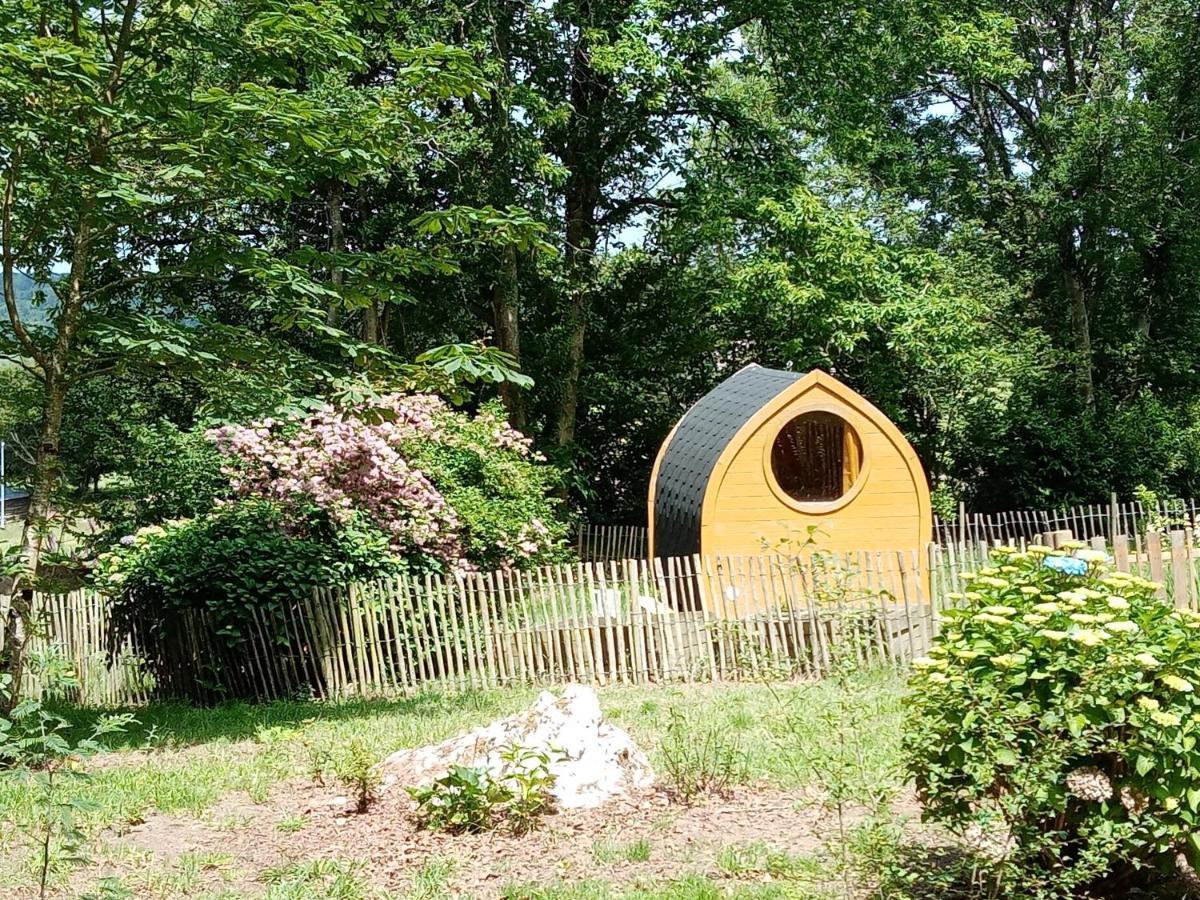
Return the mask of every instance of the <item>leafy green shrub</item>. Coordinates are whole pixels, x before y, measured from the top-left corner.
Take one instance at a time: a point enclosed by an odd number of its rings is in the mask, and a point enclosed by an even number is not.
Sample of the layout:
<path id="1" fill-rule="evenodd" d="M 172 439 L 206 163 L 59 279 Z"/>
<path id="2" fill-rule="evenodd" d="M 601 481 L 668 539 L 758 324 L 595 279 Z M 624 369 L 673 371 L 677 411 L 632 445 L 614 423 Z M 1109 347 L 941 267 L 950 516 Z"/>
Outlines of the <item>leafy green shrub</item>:
<path id="1" fill-rule="evenodd" d="M 906 765 L 917 786 L 926 815 L 971 838 L 992 861 L 990 875 L 998 895 L 1040 897 L 1071 896 L 1085 885 L 1108 878 L 1133 878 L 1142 867 L 1166 866 L 1177 858 L 1186 867 L 1200 860 L 1200 705 L 1195 687 L 1200 684 L 1200 615 L 1170 608 L 1154 596 L 1156 585 L 1132 575 L 1111 571 L 1101 552 L 1080 550 L 1073 555 L 1033 546 L 1026 553 L 1007 548 L 994 552 L 994 565 L 967 576 L 960 608 L 947 610 L 945 625 L 927 659 L 915 660 L 904 740 Z"/>
<path id="2" fill-rule="evenodd" d="M 216 500 L 229 495 L 228 479 L 221 473 L 221 458 L 215 447 L 201 433 L 182 430 L 166 421 L 135 428 L 127 441 L 124 461 L 106 492 L 107 496 L 100 505 L 100 517 L 108 526 L 98 539 L 105 547 L 137 529 L 171 520 L 201 516 L 212 510 Z"/>
<path id="3" fill-rule="evenodd" d="M 26 835 L 36 847 L 35 865 L 38 875 L 40 897 L 46 896 L 55 861 L 77 861 L 81 859 L 85 837 L 76 824 L 77 814 L 91 807 L 70 789 L 70 785 L 86 779 L 89 775 L 77 765 L 79 760 L 103 751 L 101 740 L 106 735 L 121 732 L 135 720 L 131 714 L 100 716 L 86 737 L 74 741 L 71 736 L 71 724 L 64 718 L 46 709 L 37 700 L 26 700 L 17 704 L 6 717 L 0 717 L 0 773 L 23 783 L 33 800 L 33 818 L 16 831 Z"/>
<path id="4" fill-rule="evenodd" d="M 143 528 L 97 558 L 92 578 L 111 599 L 115 633 L 128 634 L 150 665 L 160 688 L 167 694 L 191 695 L 192 678 L 234 696 L 239 688 L 221 657 L 199 659 L 197 671 L 181 671 L 177 659 L 190 657 L 185 648 L 172 643 L 186 640 L 189 632 L 182 623 L 191 612 L 203 612 L 215 638 L 229 651 L 230 659 L 247 659 L 253 633 L 259 627 L 283 648 L 293 612 L 307 603 L 313 587 L 381 577 L 403 570 L 403 562 L 387 553 L 385 538 L 369 526 L 353 519 L 346 527 L 334 528 L 330 523 L 314 520 L 305 536 L 287 532 L 278 508 L 268 502 L 250 501 L 220 506 L 207 516 Z"/>
<path id="5" fill-rule="evenodd" d="M 734 785 L 746 780 L 746 754 L 717 727 L 709 727 L 698 731 L 689 726 L 685 716 L 677 708 L 669 711 L 669 720 L 660 749 L 669 792 L 682 802 L 689 803 L 703 794 L 727 795 Z"/>
<path id="6" fill-rule="evenodd" d="M 492 830 L 504 822 L 513 833 L 525 833 L 537 827 L 542 817 L 554 809 L 552 789 L 556 778 L 550 771 L 552 756 L 546 752 L 513 745 L 501 751 L 503 766 L 500 775 L 494 776 L 482 767 L 453 766 L 446 775 L 427 786 L 408 788 L 409 795 L 418 803 L 417 818 L 424 828 L 455 833 L 476 833 Z"/>
<path id="7" fill-rule="evenodd" d="M 417 817 L 424 828 L 455 833 L 476 833 L 491 830 L 501 818 L 501 811 L 510 799 L 510 792 L 500 782 L 494 779 L 482 767 L 468 767 L 455 765 L 443 776 L 428 786 L 408 788 L 409 795 L 418 803 Z"/>
<path id="8" fill-rule="evenodd" d="M 364 814 L 376 798 L 376 792 L 381 782 L 380 775 L 376 765 L 376 761 L 361 740 L 354 738 L 349 741 L 341 755 L 336 758 L 334 762 L 336 776 L 343 785 L 352 792 L 357 812 Z"/>

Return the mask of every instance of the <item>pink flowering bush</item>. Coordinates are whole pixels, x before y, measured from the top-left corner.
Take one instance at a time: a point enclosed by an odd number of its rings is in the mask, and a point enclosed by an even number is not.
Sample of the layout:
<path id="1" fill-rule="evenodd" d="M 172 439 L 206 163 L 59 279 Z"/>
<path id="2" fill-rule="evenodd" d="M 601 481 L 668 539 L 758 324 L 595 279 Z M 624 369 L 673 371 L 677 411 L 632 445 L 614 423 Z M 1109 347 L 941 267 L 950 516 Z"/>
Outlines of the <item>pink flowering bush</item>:
<path id="1" fill-rule="evenodd" d="M 225 469 L 236 497 L 270 501 L 283 510 L 288 527 L 301 533 L 317 512 L 339 526 L 361 516 L 385 535 L 392 553 L 410 560 L 419 568 L 505 567 L 538 560 L 552 554 L 564 535 L 548 495 L 556 474 L 532 453 L 529 440 L 508 426 L 497 407 L 486 407 L 474 417 L 453 410 L 433 395 L 392 394 L 344 410 L 327 404 L 303 419 L 265 420 L 242 426 L 222 426 L 207 433 L 226 461 Z"/>
<path id="2" fill-rule="evenodd" d="M 411 572 L 503 568 L 539 563 L 561 554 L 565 529 L 551 495 L 559 476 L 505 420 L 499 406 L 486 406 L 474 416 L 454 410 L 434 396 L 393 394 L 347 410 L 325 405 L 307 416 L 217 428 L 205 435 L 220 457 L 219 489 L 207 510 L 149 522 L 113 540 L 93 559 L 92 582 L 112 599 L 113 620 L 147 655 L 163 689 L 189 695 L 195 680 L 221 696 L 241 696 L 246 684 L 229 661 L 253 658 L 252 636 L 264 629 L 275 647 L 286 646 L 289 620 L 301 614 L 314 586 L 343 584 Z M 204 671 L 183 673 L 193 681 L 176 684 L 178 659 L 187 648 L 160 649 L 187 636 L 184 623 L 199 610 L 229 654 L 198 663 Z"/>

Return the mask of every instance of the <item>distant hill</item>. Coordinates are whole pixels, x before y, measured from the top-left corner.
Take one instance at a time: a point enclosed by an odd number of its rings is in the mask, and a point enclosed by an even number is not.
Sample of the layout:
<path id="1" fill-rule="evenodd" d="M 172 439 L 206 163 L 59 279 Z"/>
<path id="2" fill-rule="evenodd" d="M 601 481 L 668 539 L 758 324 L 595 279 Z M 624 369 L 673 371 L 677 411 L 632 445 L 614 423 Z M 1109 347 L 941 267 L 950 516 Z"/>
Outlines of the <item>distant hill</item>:
<path id="1" fill-rule="evenodd" d="M 42 289 L 49 299 L 40 305 L 35 305 L 34 300 L 39 291 L 39 285 L 31 278 L 20 272 L 14 272 L 14 286 L 17 299 L 18 312 L 23 322 L 30 324 L 41 325 L 49 324 L 49 313 L 54 301 L 53 289 L 46 288 Z M 5 305 L 0 301 L 0 321 L 7 322 L 9 317 Z"/>

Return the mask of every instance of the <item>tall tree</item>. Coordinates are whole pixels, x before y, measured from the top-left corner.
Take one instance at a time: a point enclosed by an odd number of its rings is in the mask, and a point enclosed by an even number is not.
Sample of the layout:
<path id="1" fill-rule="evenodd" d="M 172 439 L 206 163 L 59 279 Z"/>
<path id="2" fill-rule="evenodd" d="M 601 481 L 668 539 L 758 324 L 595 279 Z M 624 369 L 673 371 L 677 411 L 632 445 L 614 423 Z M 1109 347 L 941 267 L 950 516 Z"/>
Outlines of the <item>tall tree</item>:
<path id="1" fill-rule="evenodd" d="M 395 52 L 389 84 L 374 92 L 347 94 L 345 86 L 364 66 L 364 45 L 351 28 L 350 6 L 343 3 L 290 4 L 269 0 L 141 5 L 140 0 L 103 0 L 54 7 L 23 0 L 0 12 L 0 190 L 0 240 L 7 333 L 0 351 L 26 369 L 41 385 L 41 415 L 22 558 L 29 575 L 13 598 L 0 661 L 11 677 L 4 702 L 18 697 L 32 594 L 58 485 L 65 402 L 72 384 L 137 363 L 210 363 L 219 360 L 212 347 L 229 344 L 228 329 L 208 341 L 195 316 L 214 310 L 199 305 L 213 285 L 223 284 L 225 309 L 234 297 L 274 325 L 299 327 L 317 341 L 332 340 L 353 355 L 359 351 L 326 321 L 326 307 L 347 297 L 323 278 L 329 254 L 316 258 L 302 247 L 281 247 L 273 223 L 246 219 L 246 210 L 285 202 L 324 180 L 352 181 L 380 167 L 398 145 L 408 149 L 422 106 L 474 90 L 481 82 L 466 56 L 443 47 Z M 57 299 L 48 325 L 36 325 L 22 318 L 15 288 L 18 271 L 53 287 Z"/>

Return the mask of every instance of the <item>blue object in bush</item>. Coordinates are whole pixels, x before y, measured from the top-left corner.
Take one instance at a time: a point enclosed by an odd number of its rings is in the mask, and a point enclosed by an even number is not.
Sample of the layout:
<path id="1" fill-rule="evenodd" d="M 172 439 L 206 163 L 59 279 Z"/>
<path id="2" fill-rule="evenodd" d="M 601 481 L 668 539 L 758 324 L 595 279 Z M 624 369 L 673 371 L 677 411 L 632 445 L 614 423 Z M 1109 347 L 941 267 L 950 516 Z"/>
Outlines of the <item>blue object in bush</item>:
<path id="1" fill-rule="evenodd" d="M 1082 576 L 1088 573 L 1088 563 L 1084 560 L 1071 557 L 1049 556 L 1042 561 L 1045 567 L 1064 574 L 1076 576 Z"/>

